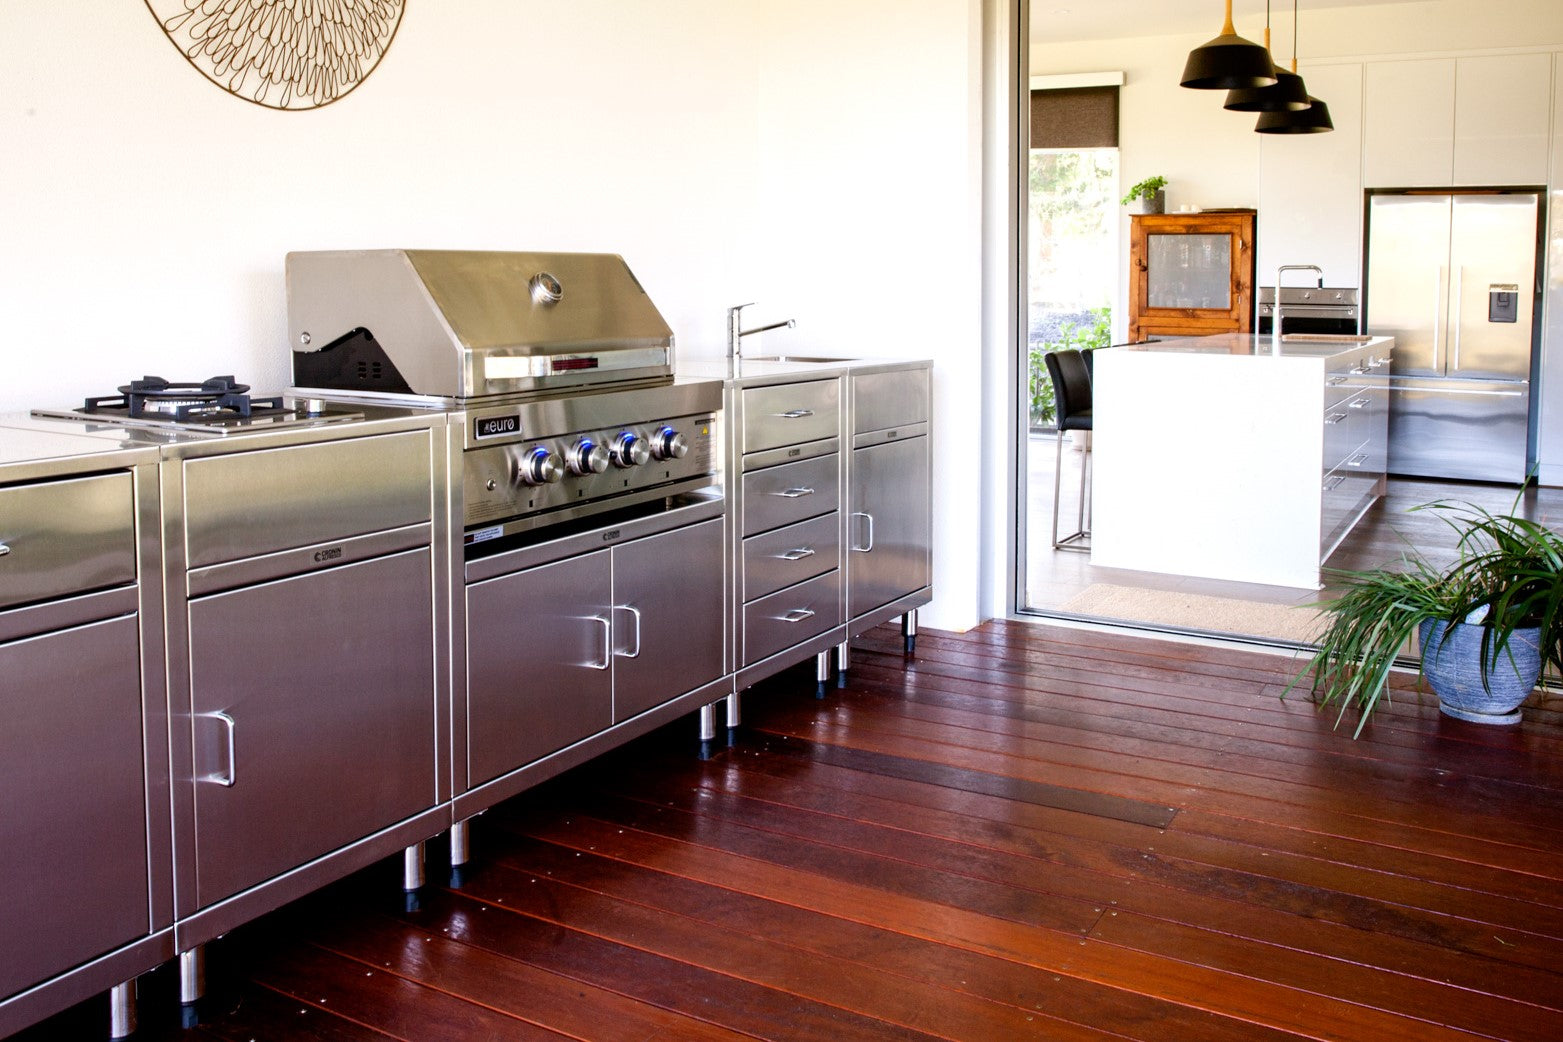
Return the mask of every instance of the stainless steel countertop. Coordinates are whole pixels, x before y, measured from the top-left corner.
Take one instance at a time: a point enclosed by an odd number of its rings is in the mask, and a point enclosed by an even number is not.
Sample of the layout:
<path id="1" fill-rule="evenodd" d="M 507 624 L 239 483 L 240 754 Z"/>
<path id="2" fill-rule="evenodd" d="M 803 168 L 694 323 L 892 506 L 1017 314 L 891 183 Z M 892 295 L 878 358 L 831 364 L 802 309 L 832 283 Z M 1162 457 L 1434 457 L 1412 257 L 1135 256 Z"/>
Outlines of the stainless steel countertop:
<path id="1" fill-rule="evenodd" d="M 1379 336 L 1360 342 L 1321 340 L 1282 340 L 1279 357 L 1273 353 L 1271 336 L 1267 335 L 1225 333 L 1200 337 L 1178 338 L 1117 347 L 1113 349 L 1128 352 L 1179 354 L 1223 355 L 1257 358 L 1296 358 L 1325 359 L 1362 350 L 1384 348 L 1393 345 L 1393 338 Z"/>

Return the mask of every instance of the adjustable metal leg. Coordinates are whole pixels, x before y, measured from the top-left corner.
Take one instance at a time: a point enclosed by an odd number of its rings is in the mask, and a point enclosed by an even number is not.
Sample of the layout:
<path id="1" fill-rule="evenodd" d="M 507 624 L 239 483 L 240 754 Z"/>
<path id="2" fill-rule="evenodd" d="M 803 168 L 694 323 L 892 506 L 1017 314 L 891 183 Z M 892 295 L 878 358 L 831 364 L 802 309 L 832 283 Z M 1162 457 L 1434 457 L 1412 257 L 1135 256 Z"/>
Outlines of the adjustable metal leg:
<path id="1" fill-rule="evenodd" d="M 137 1030 L 137 981 L 133 978 L 115 986 L 109 991 L 110 1013 L 110 1039 L 117 1040 L 129 1038 Z"/>
<path id="2" fill-rule="evenodd" d="M 827 683 L 830 677 L 830 651 L 828 649 L 816 654 L 815 658 L 816 672 L 816 699 L 823 699 L 826 694 Z"/>
<path id="3" fill-rule="evenodd" d="M 837 668 L 836 686 L 843 689 L 846 685 L 850 661 L 849 642 L 844 641 L 836 646 Z"/>
<path id="4" fill-rule="evenodd" d="M 200 945 L 180 953 L 178 958 L 179 970 L 180 1003 L 184 1006 L 192 1006 L 205 995 L 205 970 L 204 947 Z"/>
<path id="5" fill-rule="evenodd" d="M 735 737 L 735 733 L 741 723 L 741 706 L 739 692 L 735 690 L 725 698 L 726 708 L 726 724 L 728 731 L 729 744 L 732 744 Z"/>
<path id="6" fill-rule="evenodd" d="M 917 609 L 914 608 L 903 614 L 901 623 L 905 654 L 910 656 L 915 654 L 915 648 L 917 632 Z"/>
<path id="7" fill-rule="evenodd" d="M 459 868 L 467 864 L 470 859 L 471 827 L 472 818 L 455 821 L 450 831 L 450 855 L 452 868 Z"/>
<path id="8" fill-rule="evenodd" d="M 410 892 L 419 890 L 424 886 L 425 880 L 424 861 L 424 845 L 421 841 L 403 849 L 403 891 Z"/>
<path id="9" fill-rule="evenodd" d="M 1086 470 L 1089 452 L 1082 448 L 1079 510 L 1076 532 L 1060 537 L 1059 528 L 1062 464 L 1062 448 L 1066 432 L 1061 430 L 1057 434 L 1055 456 L 1055 474 L 1052 521 L 1053 547 L 1057 550 L 1089 552 L 1090 547 L 1085 541 L 1090 537 L 1085 522 L 1086 498 Z"/>
<path id="10" fill-rule="evenodd" d="M 699 755 L 702 760 L 709 759 L 712 755 L 715 736 L 715 702 L 700 707 L 699 714 L 699 736 L 700 748 Z"/>

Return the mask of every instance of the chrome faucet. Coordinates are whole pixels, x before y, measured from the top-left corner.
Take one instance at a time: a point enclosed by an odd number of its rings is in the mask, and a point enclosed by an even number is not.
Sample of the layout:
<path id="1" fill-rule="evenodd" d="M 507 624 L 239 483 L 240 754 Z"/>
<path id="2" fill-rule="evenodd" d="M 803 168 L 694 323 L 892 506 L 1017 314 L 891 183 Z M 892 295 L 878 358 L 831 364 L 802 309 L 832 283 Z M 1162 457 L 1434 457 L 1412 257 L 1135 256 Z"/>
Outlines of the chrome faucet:
<path id="1" fill-rule="evenodd" d="M 790 329 L 796 325 L 795 320 L 789 319 L 746 330 L 741 329 L 741 312 L 744 307 L 752 306 L 752 302 L 729 308 L 727 312 L 728 335 L 727 346 L 729 364 L 741 358 L 741 337 L 785 327 Z"/>
<path id="2" fill-rule="evenodd" d="M 1323 272 L 1321 267 L 1311 264 L 1280 265 L 1277 270 L 1275 285 L 1275 295 L 1272 307 L 1272 354 L 1279 355 L 1281 351 L 1282 309 L 1281 290 L 1283 274 L 1288 271 L 1307 270 L 1316 273 L 1318 287 L 1323 287 Z"/>

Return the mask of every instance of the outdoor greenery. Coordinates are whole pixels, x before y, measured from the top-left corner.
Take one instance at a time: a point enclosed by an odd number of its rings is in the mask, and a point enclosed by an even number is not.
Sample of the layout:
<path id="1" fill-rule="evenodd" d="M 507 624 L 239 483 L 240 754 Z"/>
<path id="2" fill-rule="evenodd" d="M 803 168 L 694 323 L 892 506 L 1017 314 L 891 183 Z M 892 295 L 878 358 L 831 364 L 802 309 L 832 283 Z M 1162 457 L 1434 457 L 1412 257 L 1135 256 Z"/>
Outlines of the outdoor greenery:
<path id="1" fill-rule="evenodd" d="M 1061 324 L 1057 340 L 1031 344 L 1029 364 L 1030 398 L 1030 424 L 1035 427 L 1052 426 L 1056 420 L 1056 406 L 1053 388 L 1043 356 L 1050 351 L 1071 349 L 1086 351 L 1108 346 L 1110 340 L 1111 308 L 1103 307 L 1088 310 L 1092 321 L 1083 325 L 1067 320 Z"/>
<path id="2" fill-rule="evenodd" d="M 1121 200 L 1122 205 L 1126 205 L 1139 198 L 1148 198 L 1152 196 L 1167 184 L 1166 178 L 1158 175 L 1144 179 L 1131 187 L 1128 192 Z"/>
<path id="3" fill-rule="evenodd" d="M 1323 606 L 1330 619 L 1305 670 L 1289 684 L 1282 697 L 1311 674 L 1311 691 L 1321 708 L 1339 702 L 1336 726 L 1350 706 L 1360 711 L 1355 738 L 1386 691 L 1391 667 L 1425 620 L 1449 624 L 1444 641 L 1455 623 L 1467 622 L 1482 625 L 1481 676 L 1486 687 L 1489 667 L 1507 650 L 1511 636 L 1519 629 L 1538 628 L 1544 666 L 1563 670 L 1563 536 L 1535 521 L 1511 515 L 1494 515 L 1474 505 L 1441 500 L 1412 509 L 1434 511 L 1459 534 L 1454 564 L 1440 570 L 1417 553 L 1407 553 L 1400 568 L 1335 573 L 1347 584 L 1343 596 Z"/>

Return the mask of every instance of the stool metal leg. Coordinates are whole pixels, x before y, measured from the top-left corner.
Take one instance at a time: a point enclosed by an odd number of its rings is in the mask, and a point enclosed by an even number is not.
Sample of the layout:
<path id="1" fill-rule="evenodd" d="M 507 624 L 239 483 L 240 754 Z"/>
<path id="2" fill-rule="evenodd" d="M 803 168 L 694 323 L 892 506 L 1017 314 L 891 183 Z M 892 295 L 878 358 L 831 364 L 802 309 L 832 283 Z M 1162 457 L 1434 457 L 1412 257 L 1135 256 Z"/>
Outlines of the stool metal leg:
<path id="1" fill-rule="evenodd" d="M 1060 430 L 1057 434 L 1055 457 L 1055 473 L 1052 527 L 1054 549 L 1077 552 L 1089 552 L 1089 531 L 1085 523 L 1086 507 L 1086 470 L 1089 454 L 1088 449 L 1082 448 L 1079 499 L 1076 531 L 1060 537 L 1059 528 L 1062 464 L 1062 448 L 1066 432 Z"/>

